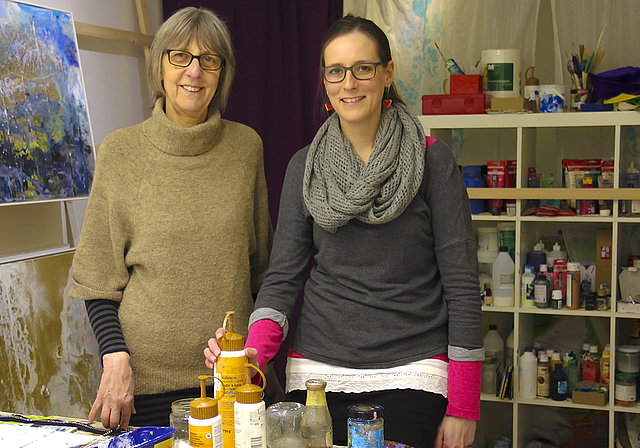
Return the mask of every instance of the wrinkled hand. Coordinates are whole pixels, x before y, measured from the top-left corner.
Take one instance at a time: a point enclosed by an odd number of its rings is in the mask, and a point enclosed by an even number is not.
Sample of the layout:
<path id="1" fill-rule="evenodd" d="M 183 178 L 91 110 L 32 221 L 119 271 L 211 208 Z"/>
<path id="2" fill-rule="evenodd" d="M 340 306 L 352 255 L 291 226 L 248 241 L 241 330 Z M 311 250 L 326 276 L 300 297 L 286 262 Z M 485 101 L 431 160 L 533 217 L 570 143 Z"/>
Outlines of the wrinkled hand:
<path id="1" fill-rule="evenodd" d="M 88 419 L 90 423 L 94 421 L 99 411 L 101 422 L 104 427 L 112 429 L 128 427 L 131 415 L 136 413 L 134 405 L 134 380 L 130 362 L 129 354 L 125 352 L 118 352 L 103 355 L 103 371 L 98 392 L 89 414 Z"/>
<path id="2" fill-rule="evenodd" d="M 434 445 L 435 448 L 463 448 L 471 446 L 475 437 L 476 425 L 476 421 L 452 416 L 445 416 L 438 428 L 436 439 Z"/>
<path id="3" fill-rule="evenodd" d="M 219 328 L 216 332 L 216 337 L 208 339 L 208 347 L 204 349 L 205 362 L 206 368 L 213 369 L 216 361 L 221 354 L 221 350 L 217 342 L 223 337 L 224 332 L 223 328 Z M 249 363 L 259 367 L 264 372 L 263 367 L 259 366 L 257 362 L 258 351 L 254 348 L 245 348 L 245 355 L 248 359 Z"/>

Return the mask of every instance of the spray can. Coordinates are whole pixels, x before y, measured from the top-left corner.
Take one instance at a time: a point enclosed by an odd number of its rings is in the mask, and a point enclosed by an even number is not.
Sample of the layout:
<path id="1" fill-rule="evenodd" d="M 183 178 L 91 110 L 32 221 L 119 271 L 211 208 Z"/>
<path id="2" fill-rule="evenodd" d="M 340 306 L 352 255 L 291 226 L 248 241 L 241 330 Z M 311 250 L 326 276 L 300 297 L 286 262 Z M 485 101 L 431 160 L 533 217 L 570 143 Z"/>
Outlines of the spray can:
<path id="1" fill-rule="evenodd" d="M 222 419 L 218 412 L 218 400 L 206 396 L 206 378 L 215 378 L 212 376 L 202 375 L 199 376 L 201 391 L 201 397 L 191 401 L 190 405 L 189 428 L 189 445 L 194 448 L 223 448 L 222 427 Z"/>
<path id="2" fill-rule="evenodd" d="M 266 448 L 266 427 L 265 404 L 262 399 L 263 391 L 266 386 L 266 379 L 264 373 L 251 363 L 245 363 L 245 384 L 236 389 L 236 401 L 234 405 L 235 429 L 235 448 Z M 263 388 L 251 383 L 250 368 L 255 368 L 263 379 Z"/>
<path id="3" fill-rule="evenodd" d="M 224 332 L 222 338 L 218 340 L 218 344 L 221 349 L 221 353 L 216 362 L 215 369 L 215 375 L 225 387 L 223 391 L 216 389 L 216 396 L 219 400 L 219 404 L 220 414 L 222 418 L 222 425 L 224 448 L 235 448 L 235 425 L 234 406 L 236 399 L 236 389 L 245 383 L 245 365 L 248 361 L 244 351 L 244 339 L 242 335 L 233 332 L 233 310 L 226 313 L 223 323 L 223 328 Z"/>

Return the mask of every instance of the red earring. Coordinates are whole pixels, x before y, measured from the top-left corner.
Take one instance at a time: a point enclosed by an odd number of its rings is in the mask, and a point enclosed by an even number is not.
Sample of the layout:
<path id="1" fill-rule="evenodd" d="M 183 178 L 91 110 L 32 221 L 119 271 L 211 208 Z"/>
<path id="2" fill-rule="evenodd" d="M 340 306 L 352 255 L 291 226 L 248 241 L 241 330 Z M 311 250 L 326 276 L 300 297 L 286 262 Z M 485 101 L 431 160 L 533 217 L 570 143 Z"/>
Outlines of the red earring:
<path id="1" fill-rule="evenodd" d="M 327 112 L 328 112 L 334 109 L 332 105 L 328 102 L 326 103 L 325 104 L 325 108 Z"/>
<path id="2" fill-rule="evenodd" d="M 385 99 L 387 100 L 383 100 L 383 104 L 384 104 L 386 108 L 389 108 L 392 102 L 392 100 L 390 99 Z"/>
<path id="3" fill-rule="evenodd" d="M 389 108 L 392 102 L 392 100 L 390 99 L 384 99 L 383 102 L 386 108 Z M 386 97 L 389 93 L 390 89 L 390 85 L 387 85 L 385 88 L 385 95 Z"/>

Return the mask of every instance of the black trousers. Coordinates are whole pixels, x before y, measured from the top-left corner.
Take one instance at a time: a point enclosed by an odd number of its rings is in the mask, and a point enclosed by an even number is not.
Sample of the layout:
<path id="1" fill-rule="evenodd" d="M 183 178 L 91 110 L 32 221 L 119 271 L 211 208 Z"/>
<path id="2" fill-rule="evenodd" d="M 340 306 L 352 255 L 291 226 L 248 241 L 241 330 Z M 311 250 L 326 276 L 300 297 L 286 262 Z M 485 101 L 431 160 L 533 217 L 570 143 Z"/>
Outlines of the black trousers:
<path id="1" fill-rule="evenodd" d="M 161 394 L 137 395 L 134 396 L 134 405 L 137 413 L 132 415 L 130 421 L 130 426 L 169 426 L 169 417 L 171 413 L 171 404 L 176 400 L 188 398 L 198 398 L 201 394 L 200 388 L 193 388 L 179 391 L 173 391 Z M 207 386 L 207 397 L 214 397 L 213 386 Z"/>
<path id="2" fill-rule="evenodd" d="M 377 404 L 384 406 L 384 440 L 399 442 L 417 448 L 432 448 L 437 434 L 437 429 L 445 414 L 448 401 L 441 395 L 428 392 L 413 390 L 388 390 L 362 393 L 341 393 L 327 392 L 327 402 L 332 418 L 334 430 L 334 445 L 347 445 L 347 409 L 350 404 Z M 306 391 L 291 391 L 290 395 L 291 401 L 306 403 Z"/>

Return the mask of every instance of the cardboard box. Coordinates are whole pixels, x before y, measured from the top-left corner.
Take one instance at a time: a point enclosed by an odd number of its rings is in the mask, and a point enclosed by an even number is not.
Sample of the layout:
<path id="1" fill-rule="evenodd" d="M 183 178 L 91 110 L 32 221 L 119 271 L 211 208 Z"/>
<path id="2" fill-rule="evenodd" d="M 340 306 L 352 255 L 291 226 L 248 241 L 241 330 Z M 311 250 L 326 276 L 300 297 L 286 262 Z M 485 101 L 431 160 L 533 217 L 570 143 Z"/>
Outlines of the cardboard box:
<path id="1" fill-rule="evenodd" d="M 612 263 L 611 256 L 612 252 L 611 248 L 612 244 L 612 231 L 610 227 L 605 229 L 597 229 L 596 241 L 597 247 L 596 279 L 596 292 L 601 284 L 612 284 Z"/>
<path id="2" fill-rule="evenodd" d="M 465 114 L 481 114 L 485 112 L 485 94 L 474 94 L 452 95 L 425 95 L 422 97 L 423 105 L 423 114 L 426 115 Z"/>
<path id="3" fill-rule="evenodd" d="M 593 406 L 605 406 L 608 402 L 608 389 L 605 393 L 591 392 L 580 392 L 579 388 L 575 388 L 572 394 L 572 402 L 578 404 L 583 404 Z"/>
<path id="4" fill-rule="evenodd" d="M 449 79 L 450 81 L 450 94 L 482 94 L 482 75 L 451 75 Z"/>
<path id="5" fill-rule="evenodd" d="M 536 103 L 525 98 L 519 97 L 514 97 L 510 98 L 491 98 L 491 111 L 521 111 L 526 110 L 535 111 Z"/>

